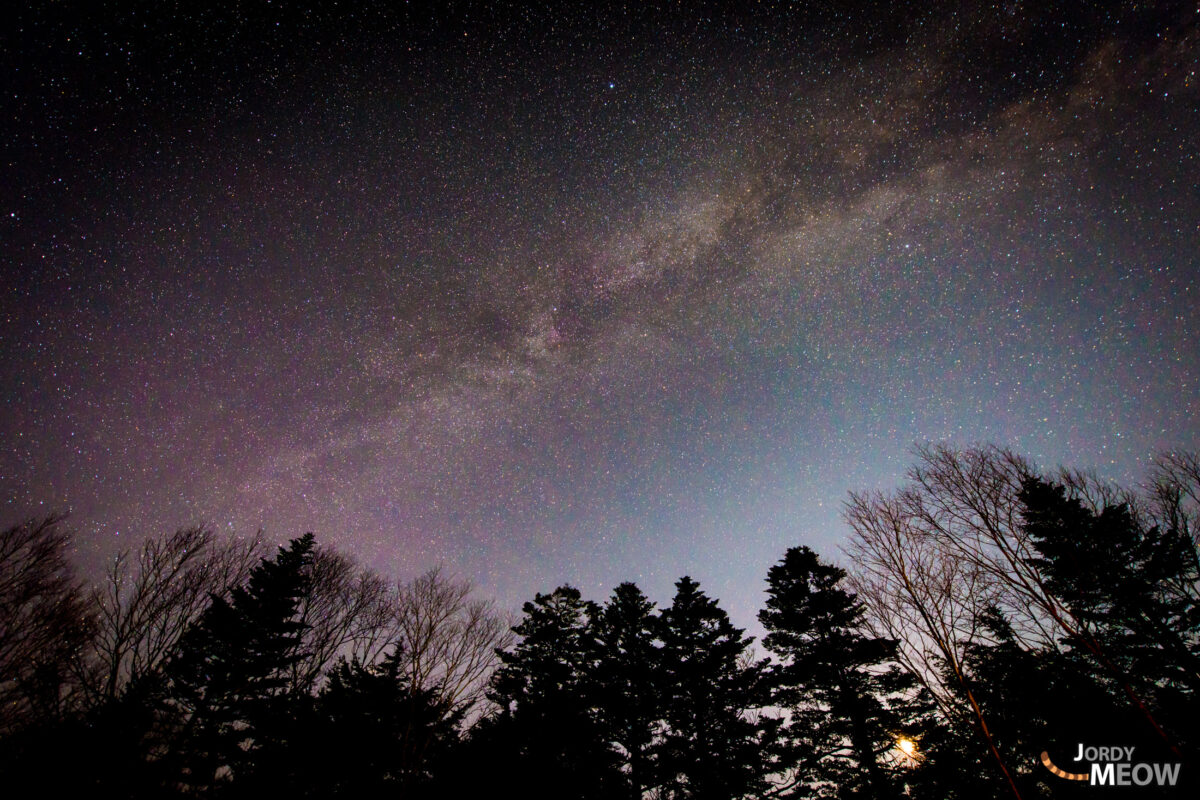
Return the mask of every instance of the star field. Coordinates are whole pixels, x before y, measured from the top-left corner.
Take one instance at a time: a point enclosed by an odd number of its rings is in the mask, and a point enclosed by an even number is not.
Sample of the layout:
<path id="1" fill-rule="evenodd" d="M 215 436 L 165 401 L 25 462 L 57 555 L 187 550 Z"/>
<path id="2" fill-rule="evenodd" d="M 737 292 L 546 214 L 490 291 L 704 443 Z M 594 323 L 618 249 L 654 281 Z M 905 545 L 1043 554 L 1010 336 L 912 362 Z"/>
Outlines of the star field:
<path id="1" fill-rule="evenodd" d="M 920 12 L 847 4 L 835 11 L 769 7 L 732 16 L 712 5 L 538 11 L 463 3 L 441 11 L 280 7 L 267 1 L 198 11 L 183 5 L 26 8 L 4 27 L 0 237 L 4 411 L 0 426 L 0 499 L 7 522 L 68 508 L 88 569 L 146 536 L 196 523 L 282 541 L 306 531 L 399 578 L 443 561 L 508 606 L 567 581 L 595 596 L 628 579 L 662 600 L 677 577 L 691 573 L 745 625 L 759 606 L 767 566 L 800 542 L 834 555 L 845 529 L 838 516 L 847 490 L 894 487 L 916 442 L 997 442 L 1047 465 L 1068 464 L 1134 482 L 1158 450 L 1195 447 L 1200 426 L 1200 163 L 1200 42 L 1194 5 L 1076 8 L 1071 4 L 923 4 Z"/>

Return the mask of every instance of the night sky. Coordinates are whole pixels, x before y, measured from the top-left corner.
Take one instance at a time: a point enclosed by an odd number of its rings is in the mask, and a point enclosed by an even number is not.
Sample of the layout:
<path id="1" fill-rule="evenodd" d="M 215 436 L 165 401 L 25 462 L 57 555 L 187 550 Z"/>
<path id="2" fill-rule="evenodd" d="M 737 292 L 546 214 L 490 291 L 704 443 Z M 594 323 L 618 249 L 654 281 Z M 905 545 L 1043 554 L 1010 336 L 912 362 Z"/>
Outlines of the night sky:
<path id="1" fill-rule="evenodd" d="M 1046 466 L 1075 465 L 1127 483 L 1140 479 L 1155 451 L 1196 447 L 1200 430 L 1200 34 L 1195 3 L 940 3 L 759 8 L 733 17 L 717 5 L 533 11 L 469 4 L 425 10 L 239 2 L 208 11 L 167 3 L 22 3 L 0 22 L 0 320 L 0 524 L 69 509 L 84 570 L 148 536 L 195 523 L 282 542 L 305 531 L 400 579 L 443 561 L 507 607 L 568 581 L 599 600 L 620 580 L 634 580 L 662 604 L 678 576 L 690 573 L 746 626 L 761 605 L 766 569 L 794 544 L 837 557 L 846 491 L 897 487 L 917 442 L 1004 444 Z"/>

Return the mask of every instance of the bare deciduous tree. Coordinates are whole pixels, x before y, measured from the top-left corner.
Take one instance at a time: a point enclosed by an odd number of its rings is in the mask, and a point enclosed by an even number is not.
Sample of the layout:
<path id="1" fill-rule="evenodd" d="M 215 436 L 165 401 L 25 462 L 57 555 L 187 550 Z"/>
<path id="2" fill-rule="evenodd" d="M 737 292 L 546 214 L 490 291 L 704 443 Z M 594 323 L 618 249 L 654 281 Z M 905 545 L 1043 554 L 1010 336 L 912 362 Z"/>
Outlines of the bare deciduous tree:
<path id="1" fill-rule="evenodd" d="M 34 717 L 59 713 L 69 697 L 71 665 L 89 637 L 95 621 L 66 556 L 72 537 L 62 524 L 64 516 L 51 515 L 39 520 L 30 520 L 0 532 L 0 733 Z"/>
<path id="2" fill-rule="evenodd" d="M 469 582 L 452 578 L 436 567 L 407 583 L 393 584 L 334 550 L 326 549 L 317 552 L 311 567 L 308 591 L 299 613 L 307 628 L 300 646 L 301 658 L 293 669 L 293 689 L 310 692 L 341 656 L 366 664 L 379 664 L 391 649 L 399 648 L 402 667 L 414 691 L 433 690 L 440 700 L 456 706 L 471 706 L 482 698 L 485 680 L 497 662 L 495 650 L 511 643 L 510 621 L 495 609 L 491 602 L 472 598 L 473 588 Z"/>
<path id="3" fill-rule="evenodd" d="M 981 639 L 980 613 L 999 600 L 995 583 L 979 565 L 955 557 L 908 519 L 908 506 L 902 498 L 852 494 L 845 515 L 854 532 L 847 552 L 857 566 L 849 582 L 868 609 L 866 624 L 873 635 L 898 640 L 898 660 L 928 687 L 943 712 L 952 717 L 961 714 L 957 697 L 966 697 L 970 714 L 1015 797 L 1021 798 L 1007 763 L 1000 753 L 963 663 L 966 646 Z M 954 687 L 942 683 L 946 673 L 953 677 Z"/>
<path id="4" fill-rule="evenodd" d="M 1055 641 L 1045 610 L 1061 611 L 1029 561 L 1035 554 L 1021 523 L 1019 497 L 1022 481 L 1036 473 L 1032 465 L 1011 452 L 992 447 L 958 451 L 945 447 L 918 448 L 918 463 L 907 473 L 911 483 L 894 495 L 852 495 L 845 513 L 852 530 L 849 553 L 859 567 L 851 581 L 868 606 L 870 621 L 881 633 L 901 640 L 903 658 L 931 688 L 945 710 L 951 710 L 956 691 L 966 699 L 981 734 L 1014 795 L 1020 796 L 1008 765 L 1001 756 L 962 662 L 964 648 L 982 639 L 979 615 L 988 605 L 1005 610 L 1023 639 L 1054 647 Z M 953 677 L 956 687 L 938 686 L 941 675 Z"/>
<path id="5" fill-rule="evenodd" d="M 512 643 L 511 620 L 496 610 L 492 602 L 471 598 L 472 588 L 470 582 L 447 577 L 439 566 L 430 570 L 400 588 L 398 600 L 400 636 L 399 643 L 403 649 L 405 669 L 414 689 L 437 689 L 440 699 L 454 705 L 467 706 L 477 703 L 483 696 L 485 680 L 497 663 L 496 649 L 506 649 Z"/>
<path id="6" fill-rule="evenodd" d="M 389 647 L 399 639 L 400 633 L 397 593 L 386 580 L 369 570 L 361 567 L 348 557 L 330 549 L 319 549 L 315 555 L 309 573 L 308 592 L 301 605 L 299 618 L 307 626 L 301 644 L 302 657 L 293 668 L 293 689 L 310 691 L 340 655 L 364 664 L 374 664 L 381 661 Z"/>
<path id="7" fill-rule="evenodd" d="M 92 700 L 99 701 L 115 697 L 128 682 L 158 667 L 172 650 L 182 634 L 209 603 L 212 595 L 224 595 L 231 587 L 242 582 L 262 554 L 261 538 L 218 541 L 211 531 L 201 527 L 183 528 L 165 537 L 148 539 L 137 552 L 124 551 L 114 559 L 93 596 L 98 624 L 90 652 L 79 668 Z"/>
<path id="8" fill-rule="evenodd" d="M 486 601 L 472 599 L 470 583 L 449 579 L 437 568 L 406 584 L 396 585 L 328 547 L 317 552 L 309 569 L 306 595 L 298 611 L 306 630 L 299 648 L 301 656 L 292 669 L 292 689 L 311 692 L 340 655 L 367 665 L 380 662 L 390 648 L 400 646 L 414 688 L 438 688 L 451 703 L 470 703 L 480 698 L 482 681 L 495 663 L 494 649 L 509 642 L 508 622 Z M 165 537 L 150 539 L 136 552 L 125 551 L 116 557 L 90 599 L 96 623 L 89 647 L 75 654 L 74 672 L 92 704 L 115 697 L 131 680 L 160 666 L 214 595 L 223 595 L 243 581 L 263 554 L 262 538 L 219 540 L 209 529 L 185 528 Z"/>
<path id="9" fill-rule="evenodd" d="M 1178 530 L 1200 545 L 1200 454 L 1184 452 L 1172 452 L 1161 455 L 1155 462 L 1146 491 L 1151 500 L 1151 512 L 1155 522 L 1168 528 Z"/>
<path id="10" fill-rule="evenodd" d="M 1038 567 L 1038 554 L 1023 522 L 1020 495 L 1024 481 L 1039 476 L 1035 466 L 1018 455 L 997 447 L 969 448 L 928 447 L 917 449 L 917 464 L 908 472 L 909 484 L 894 494 L 852 494 L 844 514 L 853 531 L 847 552 L 858 566 L 851 580 L 869 608 L 871 624 L 882 634 L 900 639 L 905 663 L 925 680 L 946 709 L 956 692 L 939 682 L 945 674 L 936 667 L 943 664 L 967 699 L 992 752 L 1007 774 L 962 667 L 963 646 L 981 641 L 984 633 L 977 624 L 979 612 L 989 606 L 1000 608 L 1011 621 L 1016 639 L 1028 648 L 1058 648 L 1064 637 L 1079 643 L 1111 675 L 1131 703 L 1166 740 L 1165 735 L 1119 665 L 1115 664 L 1088 625 L 1051 591 Z M 1060 470 L 1051 478 L 1086 507 L 1097 512 L 1107 506 L 1126 505 L 1137 519 L 1193 531 L 1200 485 L 1200 466 L 1195 457 L 1175 454 L 1160 459 L 1152 484 L 1149 503 L 1086 472 Z"/>

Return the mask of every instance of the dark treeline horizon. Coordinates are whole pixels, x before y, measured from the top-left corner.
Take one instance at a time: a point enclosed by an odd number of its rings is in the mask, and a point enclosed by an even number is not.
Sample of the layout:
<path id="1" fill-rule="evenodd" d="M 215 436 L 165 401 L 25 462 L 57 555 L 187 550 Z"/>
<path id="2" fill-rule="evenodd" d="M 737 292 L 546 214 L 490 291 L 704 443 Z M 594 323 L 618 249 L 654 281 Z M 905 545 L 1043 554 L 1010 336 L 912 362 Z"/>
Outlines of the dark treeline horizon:
<path id="1" fill-rule="evenodd" d="M 757 618 L 766 636 L 755 644 L 699 582 L 682 575 L 669 602 L 656 605 L 632 581 L 595 600 L 569 584 L 536 592 L 514 618 L 439 567 L 403 583 L 380 575 L 306 534 L 272 550 L 258 538 L 221 538 L 205 528 L 182 529 L 118 556 L 94 586 L 81 581 L 68 558 L 72 539 L 61 515 L 32 519 L 0 533 L 0 787 L 6 795 L 70 796 L 100 790 L 113 797 L 355 797 L 383 792 L 402 797 L 475 797 L 496 792 L 548 798 L 740 798 L 1061 797 L 1088 791 L 1097 776 L 1136 796 L 1185 796 L 1200 758 L 1200 458 L 1190 453 L 1163 453 L 1141 487 L 1120 487 L 1072 470 L 1044 471 L 1004 448 L 918 448 L 906 484 L 894 491 L 851 494 L 844 514 L 850 529 L 845 570 L 803 544 L 789 547 L 765 576 L 766 598 Z M 1075 760 L 1078 749 L 1098 746 L 1132 748 L 1128 757 Z"/>

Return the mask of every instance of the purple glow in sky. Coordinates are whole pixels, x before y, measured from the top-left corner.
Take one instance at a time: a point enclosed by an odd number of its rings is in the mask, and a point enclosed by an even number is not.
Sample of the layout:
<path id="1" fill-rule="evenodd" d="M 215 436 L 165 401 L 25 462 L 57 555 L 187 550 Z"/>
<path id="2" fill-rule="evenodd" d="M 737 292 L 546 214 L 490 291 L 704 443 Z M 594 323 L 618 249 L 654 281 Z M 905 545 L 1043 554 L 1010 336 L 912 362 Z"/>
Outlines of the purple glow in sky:
<path id="1" fill-rule="evenodd" d="M 508 606 L 568 581 L 595 598 L 631 579 L 661 602 L 678 576 L 690 573 L 745 626 L 760 606 L 766 570 L 790 545 L 807 544 L 834 557 L 846 530 L 838 515 L 848 490 L 895 487 L 917 442 L 997 442 L 1048 466 L 1067 464 L 1133 482 L 1157 450 L 1195 446 L 1200 428 L 1200 162 L 1199 41 L 1195 3 L 1097 9 L 1091 4 L 930 4 L 917 11 L 766 9 L 735 16 L 713 9 L 557 12 L 469 4 L 438 12 L 232 5 L 216 10 L 34 4 L 4 26 L 0 241 L 2 265 L 0 496 L 6 523 L 69 508 L 88 569 L 141 538 L 195 523 L 283 541 L 306 531 L 399 578 L 442 561 Z"/>

